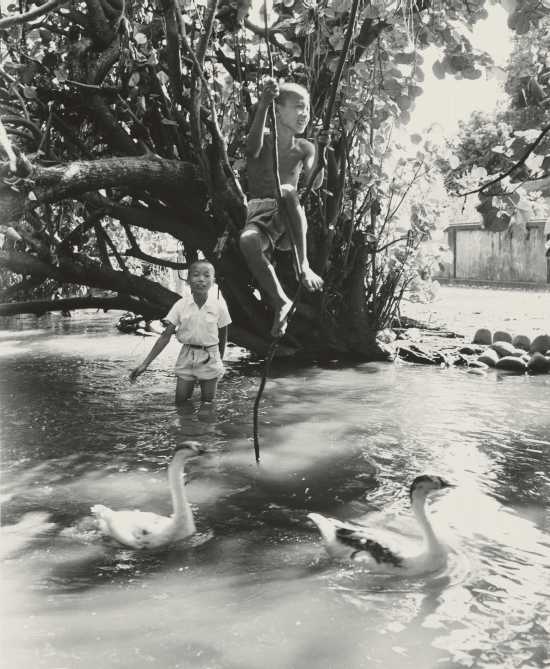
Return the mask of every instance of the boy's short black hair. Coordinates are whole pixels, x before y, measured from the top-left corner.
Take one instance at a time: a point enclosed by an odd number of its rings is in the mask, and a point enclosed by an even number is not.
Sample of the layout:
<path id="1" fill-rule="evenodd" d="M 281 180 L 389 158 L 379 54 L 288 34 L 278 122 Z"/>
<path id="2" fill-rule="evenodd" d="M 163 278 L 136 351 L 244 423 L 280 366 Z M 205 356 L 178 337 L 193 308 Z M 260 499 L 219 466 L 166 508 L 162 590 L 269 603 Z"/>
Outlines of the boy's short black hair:
<path id="1" fill-rule="evenodd" d="M 189 274 L 191 272 L 192 268 L 198 265 L 207 265 L 212 269 L 212 273 L 214 277 L 215 275 L 215 269 L 213 264 L 209 261 L 205 259 L 194 260 L 189 266 L 188 271 Z"/>
<path id="2" fill-rule="evenodd" d="M 301 98 L 305 98 L 309 104 L 310 99 L 310 95 L 307 89 L 303 86 L 299 84 L 291 82 L 284 82 L 279 85 L 279 95 L 276 100 L 276 104 L 285 104 L 288 98 L 293 96 L 297 96 Z"/>

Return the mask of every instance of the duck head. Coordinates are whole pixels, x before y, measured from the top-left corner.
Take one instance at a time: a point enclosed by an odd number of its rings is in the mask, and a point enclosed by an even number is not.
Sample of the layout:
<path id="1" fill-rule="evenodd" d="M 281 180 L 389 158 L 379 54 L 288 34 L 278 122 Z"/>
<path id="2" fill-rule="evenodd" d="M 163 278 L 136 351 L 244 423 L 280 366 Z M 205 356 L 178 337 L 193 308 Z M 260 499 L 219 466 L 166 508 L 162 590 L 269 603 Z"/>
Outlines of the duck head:
<path id="1" fill-rule="evenodd" d="M 176 446 L 173 452 L 173 457 L 179 454 L 183 456 L 187 456 L 195 454 L 198 455 L 203 454 L 206 450 L 201 446 L 200 442 L 194 441 L 188 440 L 190 441 L 185 441 L 180 444 Z"/>
<path id="2" fill-rule="evenodd" d="M 416 477 L 412 482 L 409 493 L 411 502 L 416 499 L 424 499 L 429 495 L 435 492 L 441 491 L 445 489 L 455 487 L 455 486 L 441 477 L 433 475 L 428 475 L 424 474 Z"/>

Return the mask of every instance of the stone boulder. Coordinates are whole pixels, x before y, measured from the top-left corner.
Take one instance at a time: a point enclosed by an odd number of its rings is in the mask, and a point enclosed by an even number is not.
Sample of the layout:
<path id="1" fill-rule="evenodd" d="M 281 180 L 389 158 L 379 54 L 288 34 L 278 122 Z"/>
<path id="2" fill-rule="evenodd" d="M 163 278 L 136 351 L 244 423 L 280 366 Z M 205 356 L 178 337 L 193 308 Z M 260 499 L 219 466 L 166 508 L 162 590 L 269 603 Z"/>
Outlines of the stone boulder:
<path id="1" fill-rule="evenodd" d="M 477 330 L 473 338 L 472 343 L 477 344 L 488 345 L 492 343 L 492 335 L 491 331 L 485 328 L 482 328 Z"/>
<path id="2" fill-rule="evenodd" d="M 476 346 L 467 344 L 458 349 L 458 353 L 465 355 L 478 355 L 484 352 L 484 348 L 481 346 Z"/>
<path id="3" fill-rule="evenodd" d="M 529 350 L 531 354 L 539 352 L 543 354 L 550 349 L 550 334 L 543 334 L 537 336 L 532 342 Z"/>
<path id="4" fill-rule="evenodd" d="M 440 352 L 424 348 L 413 343 L 404 344 L 400 343 L 398 349 L 398 356 L 402 359 L 412 363 L 435 365 L 447 364 L 447 360 Z"/>
<path id="5" fill-rule="evenodd" d="M 505 356 L 500 358 L 495 365 L 495 368 L 503 370 L 515 372 L 520 374 L 524 374 L 527 370 L 527 363 L 519 357 L 513 356 Z"/>
<path id="6" fill-rule="evenodd" d="M 528 372 L 531 374 L 545 374 L 550 372 L 550 358 L 546 357 L 541 353 L 535 352 L 531 357 L 527 365 Z"/>
<path id="7" fill-rule="evenodd" d="M 499 359 L 498 353 L 494 349 L 489 348 L 481 355 L 477 358 L 478 362 L 486 364 L 490 367 L 494 367 Z"/>
<path id="8" fill-rule="evenodd" d="M 519 334 L 521 335 L 515 335 L 512 340 L 512 344 L 516 347 L 524 350 L 529 351 L 531 344 L 531 340 L 527 336 Z"/>
<path id="9" fill-rule="evenodd" d="M 525 351 L 516 348 L 511 342 L 503 341 L 496 341 L 489 347 L 494 350 L 495 350 L 500 357 L 509 356 L 520 357 Z"/>
<path id="10" fill-rule="evenodd" d="M 488 364 L 478 359 L 477 360 L 473 360 L 468 363 L 468 368 L 471 369 L 476 369 L 487 370 L 489 366 Z M 496 364 L 496 359 L 495 362 Z"/>
<path id="11" fill-rule="evenodd" d="M 512 337 L 508 332 L 504 331 L 495 331 L 492 338 L 493 343 L 498 342 L 505 342 L 512 343 Z"/>

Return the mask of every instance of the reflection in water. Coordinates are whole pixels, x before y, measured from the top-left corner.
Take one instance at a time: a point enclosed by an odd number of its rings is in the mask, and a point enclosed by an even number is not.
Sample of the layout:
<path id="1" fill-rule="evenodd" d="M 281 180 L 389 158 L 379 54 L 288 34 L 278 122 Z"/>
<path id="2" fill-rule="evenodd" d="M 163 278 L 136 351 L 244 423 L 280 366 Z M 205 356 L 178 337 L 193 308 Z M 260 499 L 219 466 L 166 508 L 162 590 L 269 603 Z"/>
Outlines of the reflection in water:
<path id="1" fill-rule="evenodd" d="M 246 360 L 231 361 L 215 407 L 193 402 L 175 409 L 171 370 L 178 346 L 171 347 L 136 385 L 127 383 L 127 372 L 151 342 L 116 333 L 113 317 L 77 317 L 68 322 L 53 316 L 48 319 L 21 319 L 16 329 L 0 331 L 4 531 L 8 536 L 3 565 L 4 654 L 10 667 L 82 668 L 144 666 L 239 669 L 276 668 L 359 669 L 370 667 L 548 667 L 550 607 L 550 514 L 550 416 L 543 402 L 550 389 L 550 377 L 472 376 L 458 371 L 374 364 L 291 369 L 280 365 L 267 385 L 261 408 L 262 465 L 255 466 L 252 448 L 252 407 L 261 366 Z M 329 561 L 307 516 L 310 511 L 389 526 L 410 540 L 412 526 L 406 487 L 419 472 L 441 474 L 459 487 L 430 507 L 435 527 L 452 548 L 447 568 L 418 580 L 377 575 Z M 130 551 L 99 536 L 88 510 L 98 500 L 113 508 L 148 508 L 162 514 L 171 513 L 164 472 L 174 447 L 186 439 L 198 439 L 207 452 L 188 463 L 187 490 L 197 520 L 198 534 L 172 547 L 149 552 Z"/>

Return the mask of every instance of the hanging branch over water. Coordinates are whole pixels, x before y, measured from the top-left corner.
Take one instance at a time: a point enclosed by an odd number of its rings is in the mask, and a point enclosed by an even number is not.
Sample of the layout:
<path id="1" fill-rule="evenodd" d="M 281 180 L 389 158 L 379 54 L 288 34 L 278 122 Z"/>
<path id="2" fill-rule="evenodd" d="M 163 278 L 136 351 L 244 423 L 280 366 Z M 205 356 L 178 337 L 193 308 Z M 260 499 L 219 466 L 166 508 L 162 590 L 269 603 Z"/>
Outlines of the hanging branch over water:
<path id="1" fill-rule="evenodd" d="M 130 296 L 102 297 L 87 296 L 87 297 L 35 301 L 15 302 L 0 304 L 0 316 L 7 316 L 23 314 L 33 314 L 39 316 L 54 311 L 60 311 L 65 312 L 83 309 L 102 309 L 103 311 L 116 310 L 128 311 L 141 314 L 146 319 L 159 317 L 158 309 L 155 305 L 144 300 L 137 299 Z"/>

